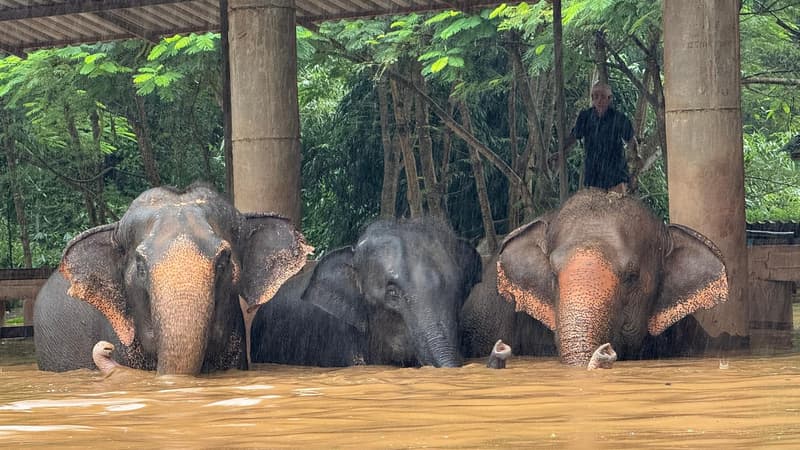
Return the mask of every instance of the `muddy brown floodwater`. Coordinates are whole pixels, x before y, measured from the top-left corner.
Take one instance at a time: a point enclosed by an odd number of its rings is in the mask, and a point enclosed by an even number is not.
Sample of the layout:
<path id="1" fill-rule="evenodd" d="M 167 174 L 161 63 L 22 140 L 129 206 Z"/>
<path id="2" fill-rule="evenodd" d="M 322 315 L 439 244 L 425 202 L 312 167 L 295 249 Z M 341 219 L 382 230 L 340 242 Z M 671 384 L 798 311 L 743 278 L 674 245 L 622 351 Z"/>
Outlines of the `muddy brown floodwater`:
<path id="1" fill-rule="evenodd" d="M 374 448 L 554 448 L 585 449 L 658 448 L 726 449 L 739 448 L 800 448 L 800 354 L 731 357 L 723 370 L 717 358 L 618 362 L 613 369 L 589 371 L 568 368 L 549 358 L 512 358 L 504 370 L 487 369 L 483 360 L 457 369 L 408 369 L 379 366 L 329 369 L 266 365 L 248 372 L 234 371 L 199 377 L 156 377 L 151 374 L 124 373 L 104 379 L 99 373 L 85 370 L 59 374 L 38 371 L 33 361 L 31 341 L 6 341 L 0 341 L 0 446 L 7 448 L 51 446 L 59 447 L 207 448 L 211 447 Z"/>

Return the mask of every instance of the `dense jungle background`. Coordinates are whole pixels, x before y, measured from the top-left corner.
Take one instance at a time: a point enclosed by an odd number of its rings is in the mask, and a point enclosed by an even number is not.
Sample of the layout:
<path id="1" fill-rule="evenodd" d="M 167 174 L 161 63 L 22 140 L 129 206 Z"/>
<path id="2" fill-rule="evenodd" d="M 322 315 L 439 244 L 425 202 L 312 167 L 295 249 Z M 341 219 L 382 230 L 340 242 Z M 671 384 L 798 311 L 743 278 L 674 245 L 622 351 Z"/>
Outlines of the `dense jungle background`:
<path id="1" fill-rule="evenodd" d="M 318 253 L 353 242 L 363 226 L 379 216 L 446 216 L 460 235 L 476 243 L 484 237 L 490 250 L 498 237 L 559 203 L 557 114 L 554 80 L 563 75 L 567 133 L 580 109 L 588 107 L 591 81 L 608 79 L 614 90 L 616 107 L 633 119 L 640 145 L 639 186 L 637 194 L 668 220 L 665 156 L 661 3 L 649 1 L 576 0 L 563 2 L 563 74 L 554 72 L 553 12 L 548 2 L 491 8 L 469 14 L 454 11 L 306 25 L 297 27 L 298 77 L 303 150 L 303 231 Z M 149 187 L 166 184 L 184 187 L 199 178 L 226 190 L 220 35 L 210 34 L 169 37 L 158 43 L 131 41 L 42 50 L 0 61 L 0 268 L 56 266 L 65 243 L 82 230 L 119 219 L 132 199 Z M 741 11 L 742 102 L 748 221 L 800 220 L 800 170 L 790 155 L 800 158 L 800 0 L 743 0 Z M 580 187 L 582 151 L 572 151 L 567 162 L 570 192 Z"/>

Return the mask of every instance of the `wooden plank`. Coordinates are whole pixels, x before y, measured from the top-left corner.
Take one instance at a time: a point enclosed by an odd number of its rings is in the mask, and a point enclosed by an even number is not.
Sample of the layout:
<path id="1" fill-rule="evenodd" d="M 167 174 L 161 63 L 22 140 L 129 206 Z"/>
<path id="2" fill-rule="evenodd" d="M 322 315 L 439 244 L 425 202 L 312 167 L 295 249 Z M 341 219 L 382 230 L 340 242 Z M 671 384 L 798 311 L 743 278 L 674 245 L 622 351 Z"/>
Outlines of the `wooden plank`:
<path id="1" fill-rule="evenodd" d="M 763 280 L 800 282 L 800 245 L 760 245 L 748 247 L 748 263 L 751 279 L 754 277 Z"/>
<path id="2" fill-rule="evenodd" d="M 9 327 L 0 327 L 0 339 L 15 338 L 28 338 L 33 337 L 34 329 L 33 331 L 33 326 L 11 326 Z"/>
<path id="3" fill-rule="evenodd" d="M 0 269 L 0 280 L 17 280 L 40 279 L 47 279 L 55 269 L 47 267 L 41 267 L 43 268 L 23 269 Z"/>
<path id="4" fill-rule="evenodd" d="M 757 352 L 770 352 L 786 350 L 792 348 L 792 332 L 793 324 L 792 297 L 794 290 L 794 282 L 760 280 L 751 278 L 748 289 L 750 302 L 749 315 L 750 348 Z"/>
<path id="5" fill-rule="evenodd" d="M 47 281 L 44 279 L 34 279 L 30 280 L 0 280 L 0 301 L 22 299 L 26 299 L 30 300 L 34 299 L 43 285 Z"/>

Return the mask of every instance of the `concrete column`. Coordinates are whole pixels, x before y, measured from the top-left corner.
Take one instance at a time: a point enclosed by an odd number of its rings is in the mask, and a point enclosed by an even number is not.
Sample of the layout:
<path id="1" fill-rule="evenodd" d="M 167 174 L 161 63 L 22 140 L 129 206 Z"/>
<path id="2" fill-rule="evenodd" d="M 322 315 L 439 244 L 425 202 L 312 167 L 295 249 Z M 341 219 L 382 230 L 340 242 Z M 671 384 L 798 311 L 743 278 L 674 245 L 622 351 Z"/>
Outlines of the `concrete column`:
<path id="1" fill-rule="evenodd" d="M 233 156 L 233 178 L 234 204 L 242 212 L 271 211 L 291 218 L 299 229 L 301 216 L 300 179 L 301 156 L 299 116 L 297 94 L 295 17 L 295 0 L 228 0 L 231 107 Z"/>
<path id="2" fill-rule="evenodd" d="M 714 337 L 724 332 L 740 336 L 748 336 L 747 258 L 745 233 L 744 176 L 742 142 L 742 123 L 740 107 L 739 2 L 727 0 L 669 0 L 663 2 L 665 93 L 670 215 L 671 222 L 687 225 L 699 231 L 715 242 L 722 252 L 728 269 L 730 296 L 728 302 L 708 311 L 703 311 L 694 315 L 706 331 Z"/>

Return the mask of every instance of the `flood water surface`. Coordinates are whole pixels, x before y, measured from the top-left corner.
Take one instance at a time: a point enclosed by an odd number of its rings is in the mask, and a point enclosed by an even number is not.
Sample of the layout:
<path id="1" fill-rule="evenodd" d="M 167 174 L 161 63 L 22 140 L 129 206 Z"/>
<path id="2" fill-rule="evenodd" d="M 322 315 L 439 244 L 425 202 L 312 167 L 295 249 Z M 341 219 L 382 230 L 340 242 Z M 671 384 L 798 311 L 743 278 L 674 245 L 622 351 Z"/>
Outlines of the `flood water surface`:
<path id="1" fill-rule="evenodd" d="M 734 357 L 723 370 L 718 359 L 685 359 L 619 362 L 610 370 L 587 371 L 565 367 L 551 358 L 512 358 L 505 370 L 486 369 L 482 360 L 458 369 L 412 369 L 378 366 L 329 369 L 266 365 L 247 372 L 232 371 L 199 377 L 157 377 L 149 373 L 124 373 L 106 378 L 87 370 L 58 374 L 38 371 L 30 356 L 13 358 L 0 348 L 0 440 L 4 447 L 75 447 L 196 448 L 200 447 L 387 448 L 714 448 L 800 448 L 800 355 Z"/>

